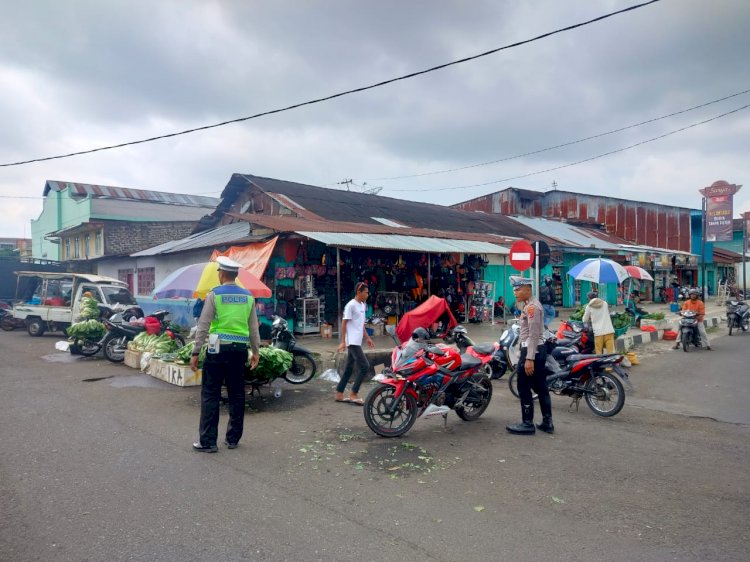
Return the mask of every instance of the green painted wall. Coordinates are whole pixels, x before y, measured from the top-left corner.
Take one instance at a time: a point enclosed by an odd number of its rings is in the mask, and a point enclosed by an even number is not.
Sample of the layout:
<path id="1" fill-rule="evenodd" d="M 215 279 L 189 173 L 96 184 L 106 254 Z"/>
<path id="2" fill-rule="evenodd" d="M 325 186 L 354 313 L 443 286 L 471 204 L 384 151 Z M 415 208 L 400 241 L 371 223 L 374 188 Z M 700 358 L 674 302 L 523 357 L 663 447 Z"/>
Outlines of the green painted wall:
<path id="1" fill-rule="evenodd" d="M 32 254 L 34 258 L 42 258 L 56 260 L 60 260 L 60 245 L 44 239 L 45 234 L 87 222 L 91 219 L 91 199 L 74 200 L 67 191 L 59 192 L 51 189 L 49 193 L 44 199 L 42 212 L 37 219 L 31 221 L 32 245 Z"/>

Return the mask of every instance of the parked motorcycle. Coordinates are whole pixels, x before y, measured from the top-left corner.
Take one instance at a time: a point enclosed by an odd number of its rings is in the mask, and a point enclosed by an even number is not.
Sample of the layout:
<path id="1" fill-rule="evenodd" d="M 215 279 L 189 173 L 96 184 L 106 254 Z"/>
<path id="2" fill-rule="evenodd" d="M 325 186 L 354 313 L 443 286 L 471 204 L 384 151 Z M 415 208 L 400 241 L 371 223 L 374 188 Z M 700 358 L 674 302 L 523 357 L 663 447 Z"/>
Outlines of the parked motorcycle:
<path id="1" fill-rule="evenodd" d="M 393 350 L 391 363 L 393 369 L 386 369 L 381 377 L 380 383 L 370 391 L 364 402 L 363 413 L 367 424 L 373 432 L 384 437 L 398 437 L 409 431 L 417 419 L 441 415 L 447 423 L 447 415 L 452 409 L 463 421 L 473 421 L 482 415 L 490 403 L 493 389 L 491 381 L 481 371 L 483 364 L 481 360 L 467 353 L 462 354 L 453 348 L 442 344 L 436 346 L 429 343 L 429 336 L 423 328 L 417 328 L 409 341 Z M 426 337 L 418 334 L 420 329 Z"/>
<path id="2" fill-rule="evenodd" d="M 493 380 L 499 379 L 506 373 L 508 366 L 508 362 L 504 348 L 501 343 L 502 337 L 497 342 L 493 342 L 477 344 L 470 338 L 467 331 L 463 326 L 459 324 L 452 329 L 444 338 L 447 343 L 455 343 L 458 348 L 460 353 L 467 353 L 484 361 L 483 370 L 485 374 Z M 492 356 L 489 361 L 484 360 L 487 355 Z"/>
<path id="3" fill-rule="evenodd" d="M 103 337 L 97 341 L 83 340 L 81 344 L 72 344 L 71 353 L 86 356 L 92 356 L 102 350 L 105 357 L 111 362 L 118 363 L 123 361 L 128 342 L 133 340 L 136 336 L 146 330 L 145 326 L 137 324 L 131 324 L 123 321 L 126 314 L 133 318 L 133 311 L 127 310 L 123 312 L 118 312 L 107 318 L 101 320 L 107 330 Z M 184 338 L 173 330 L 171 323 L 166 319 L 170 312 L 163 310 L 159 310 L 148 316 L 157 319 L 160 325 L 159 334 L 165 333 L 174 339 L 178 341 L 180 348 L 186 344 Z"/>
<path id="4" fill-rule="evenodd" d="M 695 311 L 687 310 L 679 311 L 680 318 L 679 325 L 679 336 L 683 351 L 688 352 L 689 345 L 693 345 L 697 348 L 701 348 L 702 346 L 701 338 L 698 325 L 697 315 Z"/>
<path id="5" fill-rule="evenodd" d="M 726 310 L 728 331 L 728 335 L 732 335 L 734 327 L 743 331 L 747 331 L 750 326 L 750 306 L 743 301 L 733 300 L 728 300 L 726 303 Z"/>
<path id="6" fill-rule="evenodd" d="M 554 372 L 548 370 L 547 381 L 547 386 L 551 393 L 558 395 L 571 396 L 577 410 L 580 399 L 584 398 L 591 410 L 597 415 L 604 417 L 611 417 L 620 412 L 624 405 L 625 399 L 625 391 L 622 383 L 615 374 L 623 358 L 621 354 L 595 355 L 572 353 L 561 357 L 562 364 L 558 370 Z M 519 397 L 515 371 L 508 380 L 509 387 L 514 396 Z M 550 364 L 550 354 L 546 365 Z M 557 366 L 557 361 L 553 361 Z"/>
<path id="7" fill-rule="evenodd" d="M 316 372 L 316 363 L 312 354 L 309 350 L 298 344 L 293 334 L 289 329 L 287 321 L 279 316 L 273 316 L 272 325 L 272 346 L 290 352 L 293 356 L 292 366 L 284 375 L 285 380 L 292 384 L 302 384 L 307 382 L 313 378 Z"/>
<path id="8" fill-rule="evenodd" d="M 8 308 L 4 306 L 0 306 L 0 329 L 7 331 L 12 331 L 18 328 L 25 328 L 25 321 L 23 320 L 14 318 L 12 313 L 12 309 Z"/>

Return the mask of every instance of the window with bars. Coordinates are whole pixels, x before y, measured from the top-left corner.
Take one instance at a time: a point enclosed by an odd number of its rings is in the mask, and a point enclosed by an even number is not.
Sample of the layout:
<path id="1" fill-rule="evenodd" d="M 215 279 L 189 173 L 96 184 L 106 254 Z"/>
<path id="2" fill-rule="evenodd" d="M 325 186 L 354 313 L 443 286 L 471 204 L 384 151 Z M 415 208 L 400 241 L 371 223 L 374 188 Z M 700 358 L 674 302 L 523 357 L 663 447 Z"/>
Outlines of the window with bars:
<path id="1" fill-rule="evenodd" d="M 95 235 L 95 252 L 97 256 L 99 256 L 103 254 L 103 248 L 102 239 L 103 241 L 102 233 L 101 231 L 97 231 Z"/>
<path id="2" fill-rule="evenodd" d="M 69 238 L 65 238 L 64 243 L 64 252 L 62 258 L 63 259 L 70 259 L 71 255 L 70 248 L 70 240 Z"/>
<path id="3" fill-rule="evenodd" d="M 140 295 L 148 295 L 153 291 L 155 284 L 155 268 L 150 267 L 148 268 L 139 268 L 137 271 L 137 293 Z"/>
<path id="4" fill-rule="evenodd" d="M 80 236 L 76 236 L 74 237 L 73 248 L 73 257 L 75 258 L 79 258 L 80 256 Z"/>

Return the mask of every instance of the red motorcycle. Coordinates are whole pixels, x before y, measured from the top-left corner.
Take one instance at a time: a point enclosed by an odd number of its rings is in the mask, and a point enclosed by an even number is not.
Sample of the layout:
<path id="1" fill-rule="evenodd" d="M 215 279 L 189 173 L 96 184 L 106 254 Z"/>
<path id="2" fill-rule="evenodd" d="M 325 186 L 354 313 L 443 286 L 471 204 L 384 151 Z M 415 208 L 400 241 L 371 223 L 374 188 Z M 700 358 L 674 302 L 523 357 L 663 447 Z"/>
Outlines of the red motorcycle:
<path id="1" fill-rule="evenodd" d="M 409 431 L 417 419 L 441 415 L 447 421 L 447 415 L 451 409 L 464 421 L 473 421 L 482 415 L 490 403 L 493 388 L 490 379 L 480 372 L 485 363 L 480 359 L 468 354 L 461 354 L 453 348 L 443 345 L 433 345 L 429 343 L 429 333 L 423 328 L 417 328 L 409 341 L 393 350 L 390 369 L 385 370 L 381 382 L 366 396 L 363 409 L 365 421 L 372 431 L 383 437 L 398 437 Z M 487 355 L 488 362 L 492 355 Z"/>

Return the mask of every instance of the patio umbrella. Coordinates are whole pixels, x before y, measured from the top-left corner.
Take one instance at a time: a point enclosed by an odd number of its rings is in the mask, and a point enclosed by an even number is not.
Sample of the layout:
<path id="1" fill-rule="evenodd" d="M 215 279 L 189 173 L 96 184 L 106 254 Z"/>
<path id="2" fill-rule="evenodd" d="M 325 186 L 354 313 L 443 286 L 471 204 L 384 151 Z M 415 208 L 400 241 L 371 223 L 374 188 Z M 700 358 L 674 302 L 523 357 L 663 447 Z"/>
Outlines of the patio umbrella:
<path id="1" fill-rule="evenodd" d="M 153 290 L 151 295 L 154 299 L 161 298 L 205 298 L 208 291 L 219 285 L 217 262 L 203 262 L 182 267 L 170 274 Z M 249 290 L 255 298 L 269 298 L 272 294 L 270 289 L 254 275 L 244 268 L 240 268 L 237 280 L 239 285 Z"/>
<path id="2" fill-rule="evenodd" d="M 623 280 L 630 276 L 623 266 L 611 260 L 604 258 L 590 258 L 583 261 L 570 269 L 568 275 L 577 280 L 583 280 L 598 284 L 609 283 L 622 283 Z"/>
<path id="3" fill-rule="evenodd" d="M 641 280 L 649 281 L 653 281 L 653 277 L 644 269 L 640 267 L 631 265 L 629 266 L 624 266 L 624 268 L 628 273 L 631 278 Z"/>

